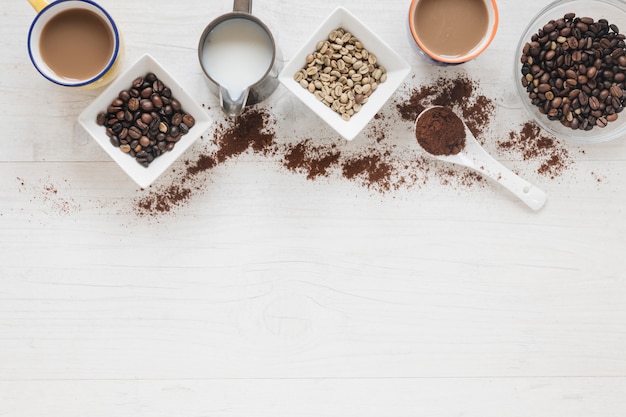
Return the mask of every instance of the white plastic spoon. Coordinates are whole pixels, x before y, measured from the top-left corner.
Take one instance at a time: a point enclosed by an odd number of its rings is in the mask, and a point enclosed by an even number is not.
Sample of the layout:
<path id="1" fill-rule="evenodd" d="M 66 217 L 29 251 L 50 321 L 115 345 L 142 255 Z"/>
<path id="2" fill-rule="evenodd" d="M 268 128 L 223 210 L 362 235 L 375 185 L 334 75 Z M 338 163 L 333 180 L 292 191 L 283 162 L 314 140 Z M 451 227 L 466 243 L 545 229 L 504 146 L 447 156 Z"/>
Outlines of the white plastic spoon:
<path id="1" fill-rule="evenodd" d="M 429 156 L 437 159 L 471 168 L 492 179 L 510 191 L 520 199 L 532 209 L 537 210 L 543 206 L 546 200 L 546 194 L 541 190 L 532 184 L 523 179 L 508 169 L 486 152 L 479 143 L 463 121 L 465 129 L 466 137 L 465 146 L 459 153 L 450 155 L 436 155 L 426 152 Z M 421 116 L 425 114 L 428 110 L 442 106 L 434 106 L 426 109 L 417 116 L 413 130 L 413 141 L 417 142 L 415 134 L 415 128 Z"/>

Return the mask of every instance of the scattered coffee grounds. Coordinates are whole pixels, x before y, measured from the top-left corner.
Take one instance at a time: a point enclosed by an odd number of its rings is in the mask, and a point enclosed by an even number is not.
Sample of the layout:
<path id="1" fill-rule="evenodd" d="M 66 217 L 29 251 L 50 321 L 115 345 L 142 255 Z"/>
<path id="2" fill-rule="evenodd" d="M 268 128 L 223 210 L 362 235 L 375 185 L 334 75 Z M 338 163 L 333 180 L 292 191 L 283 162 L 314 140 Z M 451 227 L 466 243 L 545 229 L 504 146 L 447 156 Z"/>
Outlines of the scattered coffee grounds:
<path id="1" fill-rule="evenodd" d="M 387 131 L 393 128 L 387 123 L 382 123 L 384 119 L 381 113 L 377 113 L 374 117 L 374 122 L 370 126 L 369 130 L 366 131 L 366 135 L 372 137 L 379 143 L 386 139 L 387 135 L 386 136 Z"/>
<path id="2" fill-rule="evenodd" d="M 136 211 L 140 213 L 148 213 L 157 212 L 162 213 L 171 211 L 173 207 L 177 206 L 190 198 L 191 190 L 187 188 L 177 185 L 170 185 L 157 193 L 153 193 L 138 200 L 136 204 Z"/>
<path id="3" fill-rule="evenodd" d="M 202 172 L 210 169 L 217 165 L 217 162 L 215 158 L 209 155 L 201 154 L 195 162 L 186 161 L 187 169 L 186 171 L 188 176 L 192 177 Z"/>
<path id="4" fill-rule="evenodd" d="M 353 182 L 370 190 L 385 193 L 402 188 L 422 187 L 435 178 L 444 185 L 467 187 L 483 183 L 482 178 L 462 168 L 452 171 L 422 157 L 416 147 L 412 150 L 407 149 L 403 139 L 399 142 L 397 137 L 387 137 L 387 133 L 399 123 L 406 123 L 407 130 L 411 130 L 416 117 L 426 106 L 441 105 L 452 107 L 462 114 L 473 133 L 478 136 L 487 126 L 495 108 L 490 99 L 477 93 L 477 83 L 464 76 L 453 79 L 441 78 L 432 83 L 409 92 L 409 97 L 402 97 L 390 111 L 381 110 L 364 131 L 363 145 L 349 144 L 338 138 L 334 140 L 326 138 L 277 138 L 274 129 L 276 121 L 267 110 L 260 107 L 249 108 L 238 118 L 236 125 L 229 120 L 224 120 L 218 125 L 206 150 L 193 160 L 185 161 L 185 169 L 179 172 L 173 180 L 177 185 L 171 189 L 167 186 L 154 188 L 135 202 L 135 212 L 140 215 L 156 215 L 168 212 L 188 201 L 196 190 L 200 193 L 207 178 L 204 173 L 247 152 L 265 157 L 275 157 L 281 166 L 291 172 L 305 176 L 309 180 L 336 177 Z"/>
<path id="5" fill-rule="evenodd" d="M 419 114 L 426 108 L 432 106 L 441 106 L 448 107 L 458 112 L 462 117 L 469 130 L 481 141 L 483 132 L 487 128 L 496 108 L 492 100 L 485 96 L 477 93 L 478 83 L 462 74 L 454 78 L 439 78 L 432 83 L 413 90 L 407 100 L 395 104 L 403 121 L 414 122 Z"/>
<path id="6" fill-rule="evenodd" d="M 275 123 L 266 111 L 250 108 L 238 117 L 234 123 L 231 119 L 226 120 L 219 125 L 213 136 L 217 150 L 199 155 L 195 161 L 185 160 L 185 169 L 177 174 L 173 180 L 174 184 L 150 189 L 147 194 L 135 200 L 134 205 L 135 213 L 144 216 L 157 215 L 167 213 L 187 202 L 191 197 L 194 191 L 199 190 L 206 180 L 201 174 L 245 152 L 250 149 L 254 152 L 269 155 L 274 148 L 274 133 L 271 127 Z"/>
<path id="7" fill-rule="evenodd" d="M 408 100 L 395 104 L 402 119 L 408 121 L 414 121 L 418 114 L 427 107 L 434 105 L 440 105 L 450 107 L 459 112 L 468 128 L 480 142 L 484 144 L 486 140 L 483 136 L 494 116 L 495 107 L 491 99 L 476 92 L 478 85 L 475 81 L 461 75 L 455 79 L 440 78 L 436 80 L 432 84 L 426 85 L 412 91 Z M 553 137 L 543 132 L 539 126 L 532 122 L 526 122 L 519 131 L 509 131 L 509 137 L 497 143 L 497 150 L 520 154 L 524 161 L 538 161 L 537 173 L 553 179 L 561 175 L 573 161 L 567 148 Z"/>
<path id="8" fill-rule="evenodd" d="M 375 151 L 365 155 L 355 156 L 342 162 L 342 172 L 344 177 L 351 180 L 359 179 L 365 186 L 371 189 L 375 189 L 379 191 L 388 191 L 395 187 L 392 180 L 395 169 L 391 162 L 386 162 L 389 158 L 389 153 L 385 153 L 377 154 Z"/>
<path id="9" fill-rule="evenodd" d="M 216 155 L 216 162 L 220 163 L 237 156 L 245 152 L 249 149 L 256 153 L 268 155 L 274 150 L 274 143 L 275 133 L 271 128 L 275 121 L 270 119 L 269 114 L 262 110 L 253 109 L 245 112 L 227 126 L 221 125 L 219 129 L 214 133 L 214 138 L 218 148 Z"/>
<path id="10" fill-rule="evenodd" d="M 449 155 L 458 154 L 465 146 L 465 140 L 466 136 L 465 129 L 463 122 L 452 110 L 447 107 L 433 107 L 421 114 L 416 124 L 415 131 L 416 139 L 425 151 L 433 155 Z"/>
<path id="11" fill-rule="evenodd" d="M 324 146 L 315 146 L 311 144 L 311 140 L 308 139 L 293 145 L 285 147 L 285 155 L 283 165 L 288 169 L 295 172 L 301 172 L 305 173 L 308 179 L 316 179 L 315 178 L 329 175 L 329 171 L 332 167 L 337 166 L 340 158 L 340 152 L 336 150 L 336 145 Z"/>
<path id="12" fill-rule="evenodd" d="M 491 99 L 479 93 L 479 84 L 463 75 L 453 79 L 441 78 L 398 95 L 392 107 L 381 110 L 363 132 L 363 136 L 359 141 L 347 142 L 338 137 L 314 137 L 310 131 L 305 138 L 278 137 L 274 129 L 277 122 L 268 109 L 261 107 L 247 108 L 234 123 L 228 118 L 219 123 L 199 156 L 184 162 L 184 167 L 175 173 L 169 185 L 151 187 L 147 194 L 134 201 L 135 213 L 144 216 L 155 216 L 170 212 L 188 202 L 196 192 L 202 192 L 210 178 L 206 173 L 220 165 L 236 159 L 247 153 L 265 158 L 273 158 L 281 168 L 314 181 L 324 178 L 337 178 L 352 182 L 367 189 L 383 194 L 398 190 L 425 186 L 434 181 L 446 186 L 466 188 L 485 185 L 485 180 L 473 171 L 459 167 L 452 169 L 423 156 L 415 144 L 412 148 L 409 143 L 415 119 L 425 108 L 435 105 L 445 106 L 459 115 L 479 141 L 494 119 L 495 107 Z M 496 144 L 498 151 L 520 153 L 523 160 L 540 162 L 537 168 L 539 174 L 555 178 L 566 168 L 570 158 L 567 150 L 554 139 L 542 133 L 538 126 L 528 122 L 519 132 L 511 131 L 508 138 Z M 400 138 L 386 133 L 397 130 L 398 123 L 406 125 L 407 137 Z"/>
<path id="13" fill-rule="evenodd" d="M 64 184 L 60 186 L 53 184 L 50 177 L 39 179 L 35 184 L 29 183 L 21 177 L 16 178 L 20 185 L 20 192 L 23 190 L 31 194 L 31 201 L 37 201 L 45 205 L 48 213 L 60 216 L 66 216 L 71 215 L 81 210 L 81 205 L 71 198 L 66 197 L 64 191 L 68 186 L 68 180 L 63 180 Z M 58 188 L 62 188 L 60 192 Z"/>
<path id="14" fill-rule="evenodd" d="M 524 124 L 519 132 L 515 131 L 511 131 L 508 138 L 498 143 L 498 148 L 501 150 L 511 151 L 520 154 L 524 161 L 538 161 L 540 165 L 537 169 L 538 173 L 553 179 L 562 174 L 573 161 L 567 148 L 552 137 L 543 133 L 540 127 L 533 122 L 528 121 Z"/>

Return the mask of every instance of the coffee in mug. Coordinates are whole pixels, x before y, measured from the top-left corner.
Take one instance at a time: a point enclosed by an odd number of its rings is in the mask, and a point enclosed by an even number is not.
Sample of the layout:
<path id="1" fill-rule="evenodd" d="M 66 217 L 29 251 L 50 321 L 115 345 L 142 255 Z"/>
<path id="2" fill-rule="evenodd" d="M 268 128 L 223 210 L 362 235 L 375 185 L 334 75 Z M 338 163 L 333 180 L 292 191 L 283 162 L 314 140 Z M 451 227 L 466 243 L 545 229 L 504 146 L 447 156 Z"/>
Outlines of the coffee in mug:
<path id="1" fill-rule="evenodd" d="M 497 28 L 498 14 L 495 0 L 413 0 L 409 13 L 409 24 L 413 37 L 421 51 L 436 61 L 444 63 L 462 63 L 474 58 L 484 51 L 493 39 Z"/>
<path id="2" fill-rule="evenodd" d="M 69 9 L 54 16 L 43 28 L 39 44 L 40 54 L 50 69 L 63 78 L 74 80 L 88 79 L 95 76 L 106 66 L 112 55 L 114 47 L 114 39 L 105 21 L 93 12 L 85 9 Z"/>
<path id="3" fill-rule="evenodd" d="M 113 20 L 102 7 L 90 0 L 59 0 L 50 4 L 30 1 L 36 7 L 39 3 L 43 7 L 35 19 L 31 27 L 28 44 L 30 57 L 37 70 L 46 78 L 58 84 L 66 86 L 91 88 L 101 86 L 112 80 L 118 72 L 120 57 L 123 51 L 121 38 Z"/>

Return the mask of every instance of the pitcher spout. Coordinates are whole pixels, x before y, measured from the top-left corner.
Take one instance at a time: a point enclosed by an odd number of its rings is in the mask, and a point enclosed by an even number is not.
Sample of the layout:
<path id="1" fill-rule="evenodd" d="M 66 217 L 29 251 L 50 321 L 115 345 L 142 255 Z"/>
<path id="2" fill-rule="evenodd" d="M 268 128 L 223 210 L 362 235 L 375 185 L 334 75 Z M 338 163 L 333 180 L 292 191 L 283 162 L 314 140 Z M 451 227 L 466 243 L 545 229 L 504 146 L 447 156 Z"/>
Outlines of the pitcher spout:
<path id="1" fill-rule="evenodd" d="M 244 90 L 238 98 L 234 99 L 231 96 L 230 92 L 222 86 L 220 86 L 219 95 L 221 107 L 226 114 L 231 117 L 235 117 L 241 114 L 243 111 L 247 101 L 250 89 L 248 88 Z"/>

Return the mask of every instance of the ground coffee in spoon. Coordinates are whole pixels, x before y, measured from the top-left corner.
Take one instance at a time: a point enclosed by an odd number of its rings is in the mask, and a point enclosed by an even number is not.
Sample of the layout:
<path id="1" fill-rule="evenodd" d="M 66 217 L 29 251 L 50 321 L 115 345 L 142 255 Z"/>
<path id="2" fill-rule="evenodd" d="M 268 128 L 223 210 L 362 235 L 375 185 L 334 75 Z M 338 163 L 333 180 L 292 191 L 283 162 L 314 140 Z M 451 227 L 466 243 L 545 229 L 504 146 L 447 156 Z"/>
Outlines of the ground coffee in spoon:
<path id="1" fill-rule="evenodd" d="M 459 153 L 464 147 L 466 138 L 465 127 L 462 121 L 450 108 L 444 107 L 434 107 L 427 110 L 419 116 L 415 129 L 415 135 L 418 142 L 427 152 L 433 155 L 451 155 Z"/>

